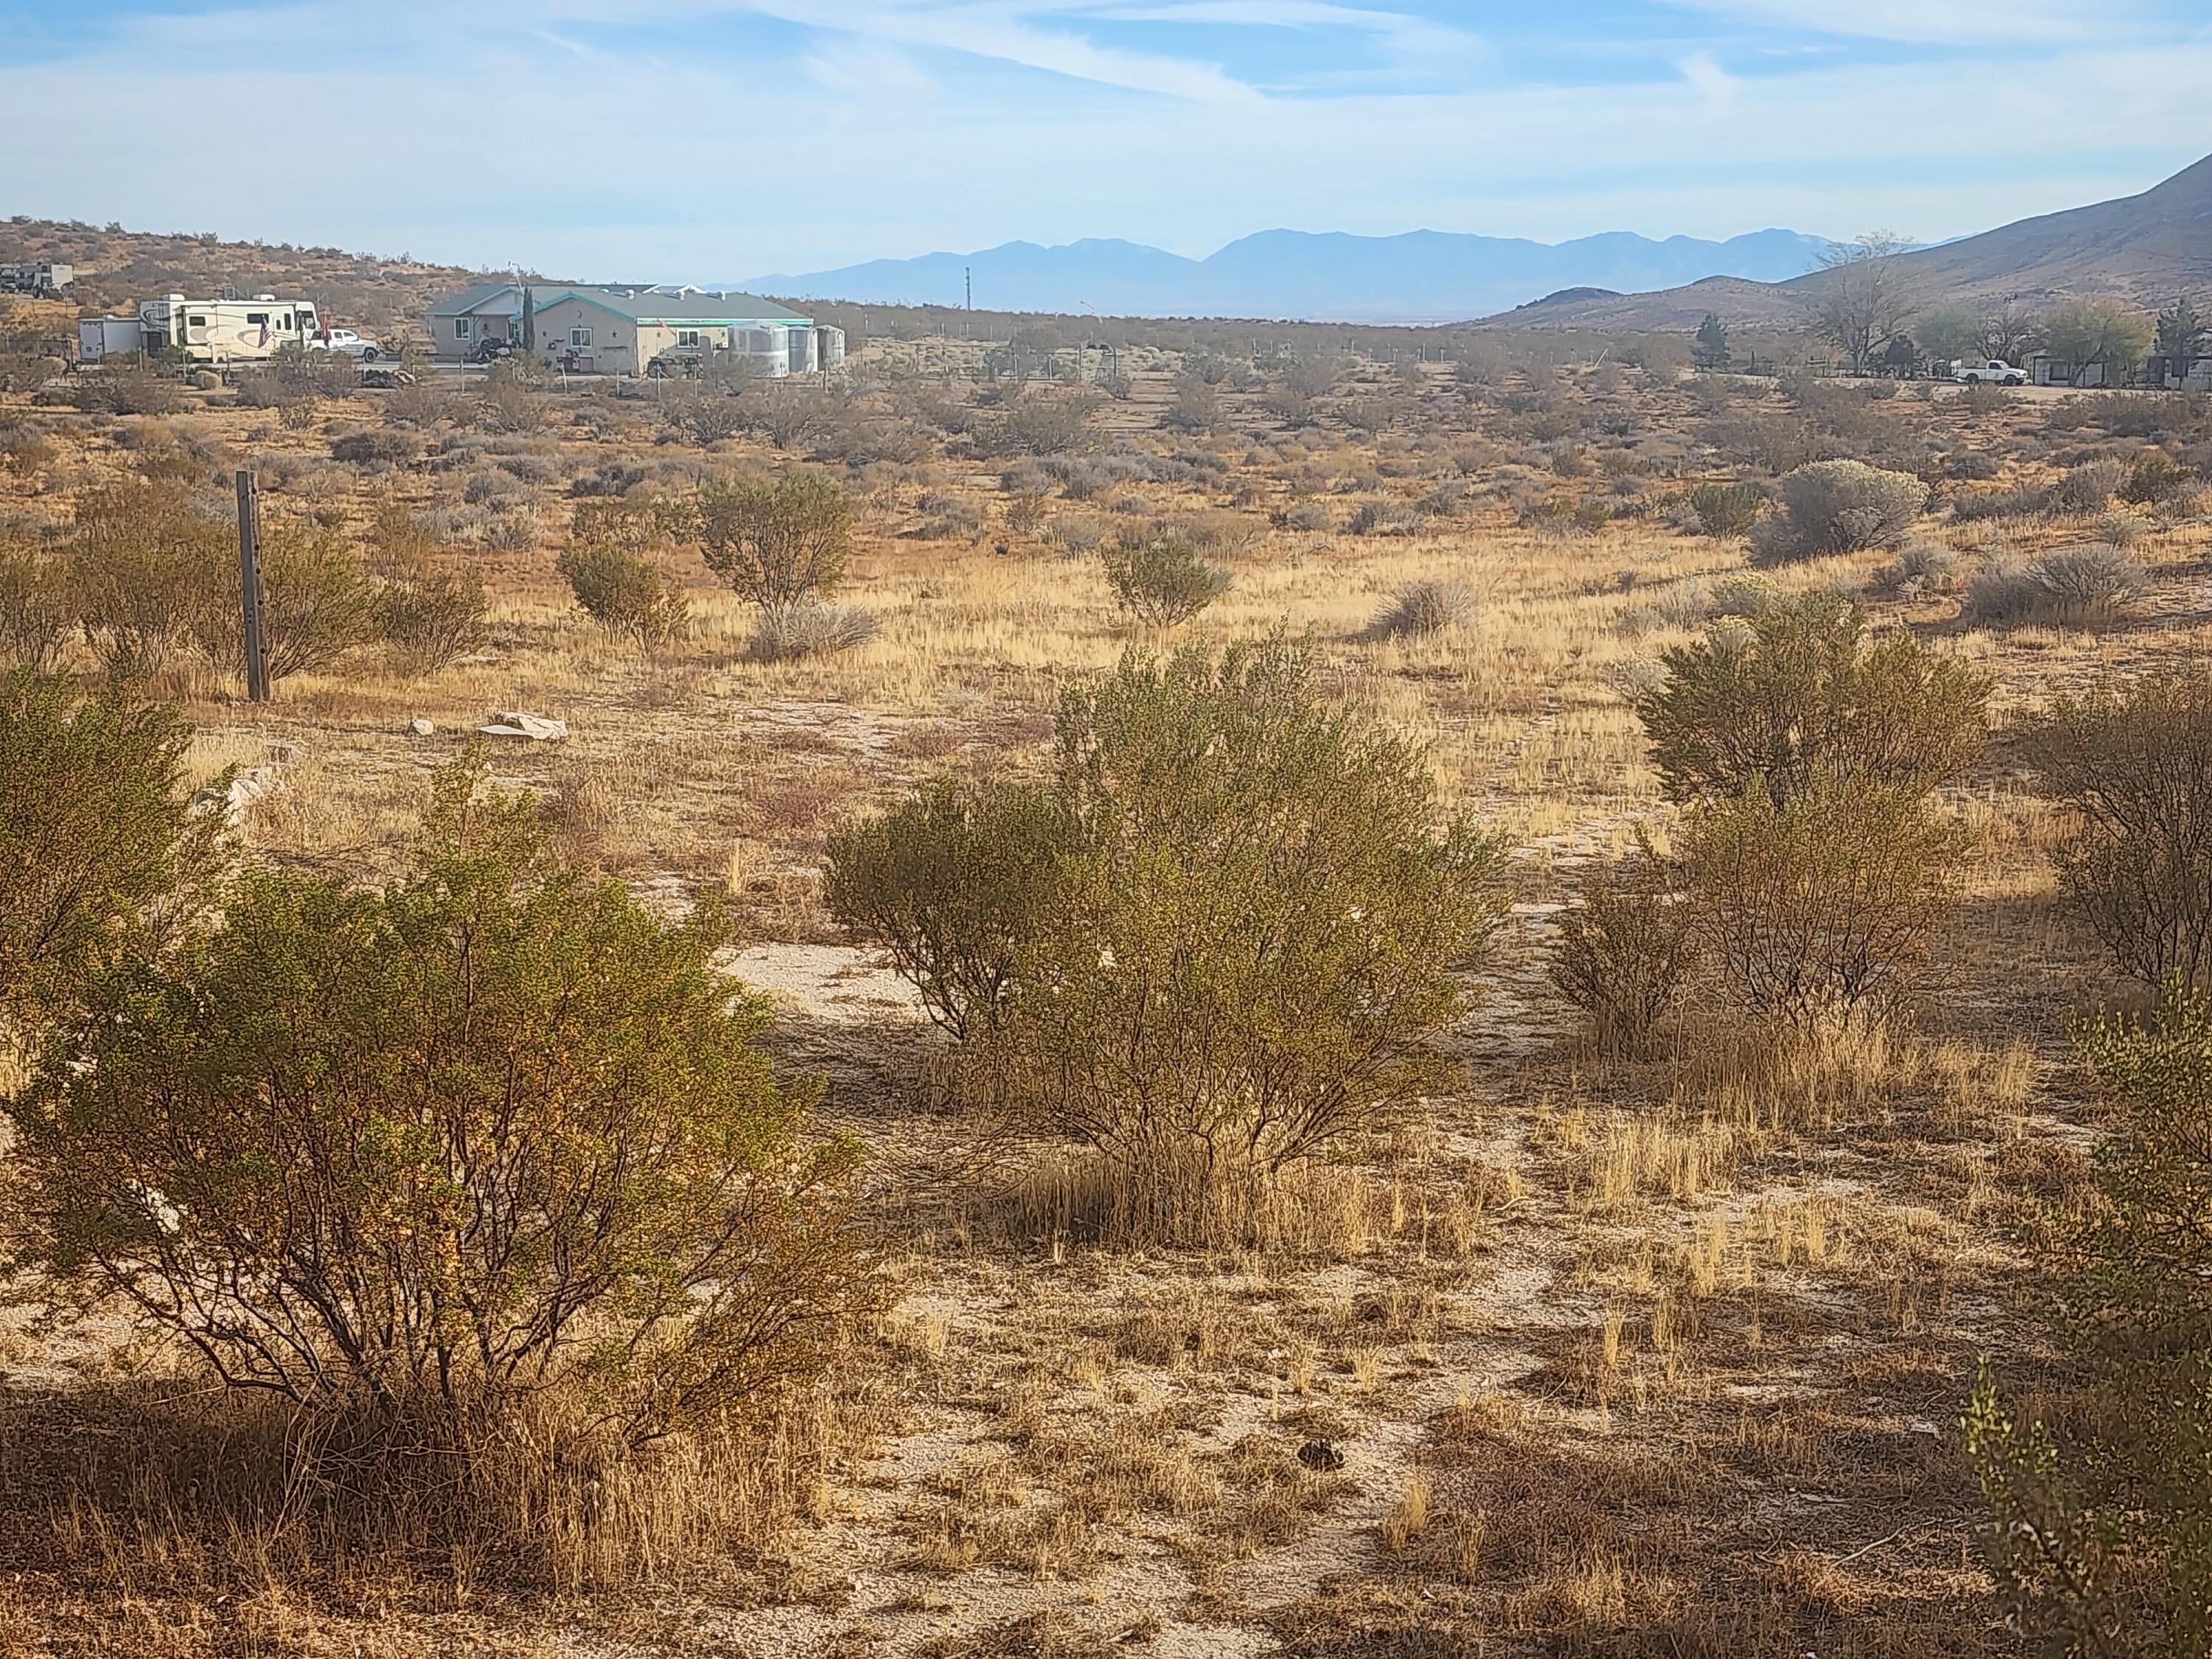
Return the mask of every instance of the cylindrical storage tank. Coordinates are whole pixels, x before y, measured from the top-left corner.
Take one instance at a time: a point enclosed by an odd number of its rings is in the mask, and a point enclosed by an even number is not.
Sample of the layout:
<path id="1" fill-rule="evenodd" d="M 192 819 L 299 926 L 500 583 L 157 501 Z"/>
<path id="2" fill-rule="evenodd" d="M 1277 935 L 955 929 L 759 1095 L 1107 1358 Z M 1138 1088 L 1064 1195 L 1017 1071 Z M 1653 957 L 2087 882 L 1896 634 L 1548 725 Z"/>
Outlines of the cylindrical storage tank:
<path id="1" fill-rule="evenodd" d="M 846 335 L 842 328 L 823 325 L 815 328 L 817 364 L 823 371 L 841 368 L 846 362 Z"/>

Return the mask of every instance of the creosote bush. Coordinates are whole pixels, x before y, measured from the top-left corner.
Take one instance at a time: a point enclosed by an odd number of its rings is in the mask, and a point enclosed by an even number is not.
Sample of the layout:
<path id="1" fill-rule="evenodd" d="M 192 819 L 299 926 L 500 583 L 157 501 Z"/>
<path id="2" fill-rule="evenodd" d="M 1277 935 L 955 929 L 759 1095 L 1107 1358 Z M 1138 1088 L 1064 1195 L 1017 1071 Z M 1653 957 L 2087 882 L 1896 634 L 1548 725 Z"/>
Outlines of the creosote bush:
<path id="1" fill-rule="evenodd" d="M 886 945 L 900 973 L 915 986 L 931 1019 L 957 1039 L 965 1039 L 992 1024 L 1012 977 L 1017 946 L 1036 927 L 1050 894 L 1053 872 L 1062 836 L 1050 795 L 1022 784 L 964 786 L 945 778 L 923 786 L 910 799 L 883 813 L 854 821 L 832 834 L 826 855 L 824 902 L 831 915 L 852 933 Z"/>
<path id="2" fill-rule="evenodd" d="M 86 494 L 76 503 L 75 531 L 62 556 L 72 607 L 102 665 L 112 677 L 129 678 L 157 672 L 177 647 L 188 642 L 210 593 L 237 582 L 235 529 L 197 514 L 185 492 L 175 485 L 118 484 Z"/>
<path id="3" fill-rule="evenodd" d="M 1637 854 L 1616 866 L 1594 865 L 1577 885 L 1575 903 L 1559 914 L 1560 945 L 1549 969 L 1554 986 L 1588 1017 L 1600 1053 L 1632 1059 L 1646 1055 L 1662 1022 L 1674 1011 L 1696 953 L 1692 907 L 1675 890 L 1679 872 L 1640 836 Z"/>
<path id="4" fill-rule="evenodd" d="M 428 672 L 446 667 L 483 646 L 490 598 L 481 579 L 471 570 L 425 563 L 388 579 L 377 592 L 378 630 L 404 661 L 415 671 Z"/>
<path id="5" fill-rule="evenodd" d="M 2203 1522 L 2212 1511 L 2212 1469 L 2202 1450 L 2212 1439 L 2212 1366 L 2204 1334 L 2212 1320 L 2212 1249 L 2203 1220 L 2212 1203 L 2212 1165 L 2203 1127 L 2212 1118 L 2212 1011 L 2200 996 L 2182 994 L 2147 1023 L 2112 1020 L 2084 1028 L 2078 1045 L 2125 1115 L 2094 1158 L 2096 1201 L 2074 1215 L 2055 1217 L 2057 1248 L 2043 1257 L 2055 1273 L 2056 1327 L 2079 1382 L 2065 1398 L 2021 1407 L 2000 1395 L 1995 1368 L 1985 1359 L 1965 1419 L 1966 1443 L 1990 1511 L 1982 1535 L 2004 1615 L 2044 1653 L 2063 1655 L 2203 1654 L 2212 1634 L 2212 1540 Z"/>
<path id="6" fill-rule="evenodd" d="M 1778 509 L 1754 528 L 1751 554 L 1755 563 L 1771 564 L 1876 548 L 1893 549 L 1900 545 L 1927 500 L 1929 485 L 1911 474 L 1884 471 L 1852 459 L 1814 462 L 1785 474 L 1777 483 Z"/>
<path id="7" fill-rule="evenodd" d="M 303 532 L 289 526 L 265 526 L 263 532 L 264 647 L 270 680 L 280 681 L 299 672 L 325 670 L 349 650 L 376 639 L 382 612 L 377 594 L 354 552 L 328 532 Z M 194 641 L 210 664 L 242 678 L 244 654 L 240 569 L 234 555 L 228 560 L 211 559 L 190 617 Z M 217 532 L 235 532 L 218 524 Z"/>
<path id="8" fill-rule="evenodd" d="M 489 793 L 481 750 L 441 771 L 411 872 L 379 891 L 268 870 L 240 876 L 213 924 L 172 951 L 97 981 L 88 1010 L 9 1109 L 44 1268 L 60 1294 L 122 1309 L 196 1358 L 222 1387 L 289 1401 L 328 1462 L 296 1472 L 303 1504 L 395 1509 L 442 1501 L 443 1544 L 479 1540 L 518 1457 L 551 1482 L 556 1461 L 598 1445 L 634 1454 L 665 1438 L 741 1419 L 769 1388 L 815 1367 L 866 1291 L 850 1223 L 858 1148 L 810 1132 L 813 1085 L 778 1087 L 757 1045 L 766 1012 L 713 965 L 726 933 L 712 906 L 680 927 L 657 921 L 620 886 L 549 865 L 535 803 Z"/>
<path id="9" fill-rule="evenodd" d="M 1759 490 L 1745 484 L 1725 484 L 1708 482 L 1696 485 L 1686 495 L 1686 506 L 1701 533 L 1711 538 L 1731 538 L 1748 534 L 1754 526 L 1765 500 Z"/>
<path id="10" fill-rule="evenodd" d="M 1966 842 L 1962 831 L 1933 814 L 1917 793 L 1852 773 L 1778 801 L 1753 784 L 1731 798 L 1702 803 L 1692 814 L 1683 848 L 1684 880 L 1695 896 L 1691 914 L 1698 945 L 1720 969 L 1726 990 L 1749 1012 L 1807 1032 L 1882 1024 L 1914 987 L 1935 930 L 1953 908 Z"/>
<path id="11" fill-rule="evenodd" d="M 143 701 L 112 684 L 86 696 L 70 678 L 24 664 L 0 674 L 0 1052 L 27 1033 L 37 1013 L 71 1004 L 88 979 L 170 932 L 198 902 L 200 884 L 211 871 L 217 819 L 191 817 L 185 802 L 181 775 L 191 731 L 170 707 Z"/>
<path id="12" fill-rule="evenodd" d="M 1665 680 L 1639 700 L 1638 711 L 1652 744 L 1652 760 L 1673 799 L 1729 796 L 1755 782 L 1779 804 L 1848 776 L 1859 775 L 1917 794 L 1955 777 L 1978 757 L 1986 741 L 1988 683 L 1956 661 L 1934 656 L 1911 634 L 1899 631 L 1869 643 L 1863 612 L 1837 594 L 1816 592 L 1784 601 L 1778 599 L 1711 632 L 1705 641 L 1664 653 Z"/>
<path id="13" fill-rule="evenodd" d="M 702 490 L 696 501 L 696 532 L 706 562 L 742 599 L 758 606 L 764 615 L 785 616 L 834 592 L 843 578 L 852 546 L 852 501 L 842 485 L 824 475 L 792 470 L 772 481 L 726 479 Z"/>
<path id="14" fill-rule="evenodd" d="M 649 501 L 586 500 L 576 507 L 569 541 L 556 561 L 580 607 L 612 636 L 627 639 L 649 652 L 664 649 L 682 635 L 690 620 L 690 602 L 679 581 L 652 556 L 669 535 L 670 513 L 660 504 Z"/>
<path id="15" fill-rule="evenodd" d="M 2154 988 L 2174 980 L 2199 991 L 2212 989 L 2212 674 L 2151 675 L 2126 686 L 2059 700 L 2027 735 L 2027 750 L 2043 791 L 2074 809 L 2075 824 L 2057 860 L 2067 896 L 2087 915 L 2122 971 Z"/>
<path id="16" fill-rule="evenodd" d="M 1228 572 L 1207 561 L 1188 536 L 1172 531 L 1121 537 L 1101 549 L 1098 556 L 1107 580 L 1120 608 L 1142 624 L 1170 628 L 1192 619 L 1226 592 L 1231 581 Z"/>
<path id="17" fill-rule="evenodd" d="M 0 538 L 0 663 L 23 662 L 50 667 L 60 655 L 75 629 L 76 620 L 59 562 L 40 555 L 31 544 Z"/>
<path id="18" fill-rule="evenodd" d="M 887 940 L 941 1021 L 963 1035 L 972 1075 L 1016 1121 L 1088 1147 L 1111 1174 L 1102 1212 L 1076 1220 L 1109 1237 L 1206 1242 L 1264 1235 L 1268 1200 L 1281 1174 L 1433 1086 L 1419 1045 L 1458 1012 L 1466 993 L 1455 973 L 1479 955 L 1503 911 L 1499 849 L 1464 817 L 1439 823 L 1432 779 L 1420 750 L 1317 694 L 1308 647 L 1279 639 L 1214 653 L 1188 649 L 1162 664 L 1132 653 L 1111 678 L 1066 694 L 1050 797 L 929 793 L 891 818 L 848 830 L 831 848 L 831 902 L 857 930 Z"/>

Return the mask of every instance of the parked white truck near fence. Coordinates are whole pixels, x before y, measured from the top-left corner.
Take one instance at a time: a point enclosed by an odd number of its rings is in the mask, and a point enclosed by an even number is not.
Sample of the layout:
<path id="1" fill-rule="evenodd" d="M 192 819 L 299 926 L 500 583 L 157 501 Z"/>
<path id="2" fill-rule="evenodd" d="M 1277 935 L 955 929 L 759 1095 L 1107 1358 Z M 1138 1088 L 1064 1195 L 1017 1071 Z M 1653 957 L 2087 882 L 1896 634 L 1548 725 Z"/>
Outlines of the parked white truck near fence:
<path id="1" fill-rule="evenodd" d="M 1990 383 L 2014 386 L 2025 385 L 2028 377 L 2026 370 L 1998 360 L 1985 360 L 1979 362 L 1956 362 L 1952 366 L 1952 379 L 1964 384 Z"/>

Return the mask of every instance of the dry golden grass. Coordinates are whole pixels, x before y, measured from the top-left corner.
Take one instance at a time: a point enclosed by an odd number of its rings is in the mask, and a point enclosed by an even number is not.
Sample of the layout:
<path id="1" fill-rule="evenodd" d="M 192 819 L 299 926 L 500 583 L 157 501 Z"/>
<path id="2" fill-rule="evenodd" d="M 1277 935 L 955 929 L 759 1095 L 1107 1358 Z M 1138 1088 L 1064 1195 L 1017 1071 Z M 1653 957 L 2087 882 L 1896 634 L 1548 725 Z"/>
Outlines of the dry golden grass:
<path id="1" fill-rule="evenodd" d="M 1675 532 L 1659 509 L 1675 475 L 1717 470 L 1695 445 L 1704 392 L 1643 374 L 1510 375 L 1477 404 L 1436 364 L 1407 385 L 1371 363 L 1300 434 L 1237 392 L 1217 436 L 1158 431 L 1179 356 L 1130 351 L 1134 395 L 1097 416 L 1097 451 L 1219 463 L 1048 500 L 1039 532 L 1012 528 L 998 463 L 957 453 L 854 469 L 864 527 L 848 595 L 882 623 L 866 645 L 824 659 L 752 661 L 750 615 L 690 562 L 691 635 L 659 658 L 611 642 L 569 605 L 551 562 L 568 508 L 560 480 L 619 459 L 672 489 L 712 471 L 789 464 L 754 441 L 658 444 L 650 410 L 594 395 L 547 398 L 544 429 L 437 466 L 361 477 L 328 463 L 328 439 L 374 407 L 324 405 L 304 429 L 205 397 L 166 426 L 276 480 L 270 511 L 362 532 L 391 503 L 451 527 L 495 595 L 486 648 L 419 678 L 369 651 L 256 708 L 205 670 L 174 680 L 201 728 L 195 768 L 270 767 L 243 830 L 256 854 L 373 879 L 394 866 L 430 769 L 495 708 L 527 708 L 570 722 L 566 744 L 500 748 L 495 769 L 546 797 L 565 854 L 620 872 L 658 905 L 729 894 L 766 969 L 788 969 L 781 1062 L 830 1072 L 830 1111 L 871 1144 L 883 1257 L 898 1296 L 785 1435 L 671 1461 L 592 1500 L 632 1517 L 627 1539 L 548 1516 L 544 1579 L 237 1517 L 175 1466 L 138 1460 L 111 1402 L 173 1365 L 112 1333 L 3 1331 L 12 1459 L 0 1484 L 0 1652 L 160 1656 L 422 1652 L 1005 1655 L 1177 1652 L 1964 1655 L 2005 1651 L 1971 1547 L 1972 1498 L 1952 1425 L 1977 1352 L 2033 1344 L 2033 1270 L 2014 1231 L 2040 1203 L 2078 1201 L 2090 1116 L 2064 1048 L 2065 1014 L 2100 993 L 2096 950 L 2056 907 L 2048 856 L 2062 828 L 1998 757 L 1951 805 L 1980 832 L 1966 903 L 1912 1025 L 1849 1044 L 1788 1042 L 1698 1012 L 1658 1060 L 1593 1063 L 1541 970 L 1559 877 L 1667 823 L 1627 692 L 1696 617 L 1668 600 L 1742 568 L 1741 546 Z M 1096 1165 L 963 1120 L 918 1022 L 844 994 L 856 968 L 820 909 L 817 863 L 831 823 L 929 774 L 1039 765 L 1060 685 L 1157 639 L 1123 626 L 1095 565 L 1049 539 L 1057 518 L 1117 522 L 1121 500 L 1150 514 L 1241 514 L 1231 592 L 1178 639 L 1310 629 L 1333 684 L 1430 742 L 1439 781 L 1525 852 L 1525 902 L 1472 1015 L 1444 1045 L 1462 1080 L 1415 1121 L 1296 1175 L 1253 1239 L 1185 1255 L 1110 1249 L 1116 1193 Z M 2195 584 L 2205 530 L 2182 522 L 2145 538 L 2158 599 L 2146 623 L 2100 633 L 1964 629 L 1954 595 L 1865 588 L 1871 610 L 1993 674 L 2001 727 L 2069 686 L 2212 647 Z M 76 495 L 138 465 L 132 425 L 38 410 L 53 457 L 36 472 L 0 471 L 0 510 L 33 530 L 63 526 Z M 1936 453 L 2003 455 L 2006 478 L 2049 473 L 2022 452 L 2045 405 L 1899 402 L 1889 413 Z M 1459 478 L 1468 501 L 1406 535 L 1271 528 L 1270 512 L 1419 500 Z M 1429 578 L 1466 582 L 1476 614 L 1436 635 L 1377 641 L 1370 623 L 1396 588 Z M 1575 540 L 1522 526 L 1516 501 L 1608 491 L 1619 478 L 1647 510 Z M 1551 401 L 1626 416 L 1635 444 L 1585 431 L 1598 470 L 1569 479 L 1536 433 Z M 981 364 L 974 343 L 894 340 L 876 349 L 878 370 Z M 540 472 L 515 512 L 466 519 L 468 477 Z M 1785 586 L 1874 581 L 1885 555 L 1785 570 Z M 1395 399 L 1407 412 L 1377 434 L 1346 424 L 1347 403 Z M 2080 537 L 2079 524 L 2007 525 L 2014 551 Z M 969 508 L 975 532 L 923 537 L 949 504 Z M 1929 533 L 1987 542 L 1984 528 L 1929 520 Z M 492 443 L 444 422 L 439 441 Z"/>

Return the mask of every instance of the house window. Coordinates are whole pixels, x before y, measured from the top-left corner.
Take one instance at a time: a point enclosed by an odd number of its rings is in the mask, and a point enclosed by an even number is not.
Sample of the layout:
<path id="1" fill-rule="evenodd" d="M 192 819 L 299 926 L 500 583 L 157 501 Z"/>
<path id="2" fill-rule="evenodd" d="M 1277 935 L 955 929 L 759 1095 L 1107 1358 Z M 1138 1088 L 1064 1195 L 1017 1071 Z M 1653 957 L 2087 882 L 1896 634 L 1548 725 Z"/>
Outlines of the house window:
<path id="1" fill-rule="evenodd" d="M 677 331 L 677 343 L 679 348 L 697 348 L 701 340 L 700 331 L 695 330 L 680 330 Z"/>
<path id="2" fill-rule="evenodd" d="M 453 331 L 457 340 L 465 340 L 471 338 L 473 331 L 473 320 L 466 317 L 459 317 L 453 319 Z"/>
<path id="3" fill-rule="evenodd" d="M 591 347 L 592 343 L 592 331 L 588 326 L 578 325 L 571 328 L 569 335 L 569 343 L 572 349 L 583 349 Z"/>

